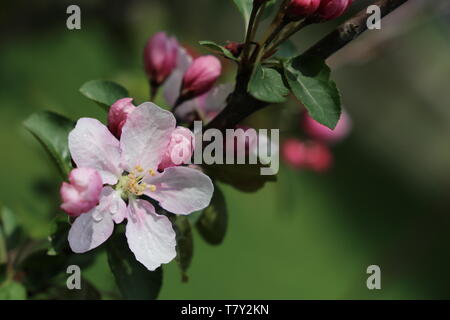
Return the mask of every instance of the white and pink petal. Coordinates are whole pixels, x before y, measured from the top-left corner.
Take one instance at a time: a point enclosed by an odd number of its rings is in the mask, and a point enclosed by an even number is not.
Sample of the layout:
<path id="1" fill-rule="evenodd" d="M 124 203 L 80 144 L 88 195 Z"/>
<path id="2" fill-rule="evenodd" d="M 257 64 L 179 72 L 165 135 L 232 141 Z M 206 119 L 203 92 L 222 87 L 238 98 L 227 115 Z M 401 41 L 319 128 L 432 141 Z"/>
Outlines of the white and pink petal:
<path id="1" fill-rule="evenodd" d="M 216 112 L 215 113 L 219 112 L 225 108 L 229 95 L 234 91 L 234 84 L 230 83 L 225 83 L 227 84 L 222 84 L 215 87 L 209 91 L 206 95 L 204 103 L 204 113 Z"/>
<path id="2" fill-rule="evenodd" d="M 146 170 L 156 170 L 164 154 L 169 143 L 172 131 L 175 129 L 176 121 L 172 113 L 162 109 L 153 103 L 147 102 L 137 107 L 129 116 L 122 130 L 122 134 L 120 142 L 121 154 L 121 168 L 130 172 L 134 170 L 136 166 L 142 167 Z"/>
<path id="3" fill-rule="evenodd" d="M 87 213 L 80 215 L 73 223 L 69 232 L 68 238 L 70 246 L 73 252 L 78 253 L 83 253 L 91 250 L 99 246 L 107 240 L 112 234 L 114 227 L 114 221 L 119 224 L 126 217 L 127 211 L 125 202 L 120 197 L 117 191 L 108 186 L 103 188 L 99 205 Z"/>
<path id="4" fill-rule="evenodd" d="M 183 78 L 184 74 L 189 67 L 192 63 L 192 57 L 188 54 L 186 50 L 180 46 L 179 49 L 177 61 L 177 66 L 170 76 L 166 81 L 163 87 L 163 94 L 166 101 L 170 106 L 174 106 L 176 101 L 180 94 Z"/>
<path id="5" fill-rule="evenodd" d="M 114 222 L 117 224 L 121 223 L 127 216 L 127 206 L 124 200 L 122 199 L 120 191 L 117 191 L 112 188 L 107 186 L 103 188 L 102 193 L 102 201 L 101 203 L 102 207 L 102 211 L 107 212 L 110 214 Z"/>
<path id="6" fill-rule="evenodd" d="M 126 230 L 127 241 L 130 249 L 134 254 L 137 260 L 145 266 L 148 270 L 153 271 L 163 264 L 168 263 L 174 259 L 176 255 L 176 236 L 170 221 L 166 216 L 159 215 L 155 212 L 155 208 L 147 200 L 138 200 L 130 199 L 130 203 L 128 209 L 128 216 Z"/>
<path id="7" fill-rule="evenodd" d="M 156 186 L 155 191 L 146 190 L 146 195 L 158 201 L 161 207 L 170 212 L 181 215 L 186 215 L 205 208 L 209 205 L 214 191 L 214 187 L 210 178 L 206 175 L 198 170 L 186 167 L 171 167 L 166 169 L 160 174 L 153 177 L 149 176 L 145 177 L 145 183 Z"/>
<path id="8" fill-rule="evenodd" d="M 99 246 L 107 240 L 112 234 L 114 227 L 114 223 L 110 215 L 105 215 L 100 220 L 99 215 L 95 208 L 93 210 L 78 217 L 72 225 L 68 235 L 69 244 L 73 252 L 78 253 L 84 253 L 93 249 Z"/>
<path id="9" fill-rule="evenodd" d="M 68 140 L 71 156 L 77 167 L 92 168 L 98 171 L 104 184 L 115 184 L 118 180 L 121 174 L 120 163 L 120 153 L 119 142 L 103 124 L 96 119 L 88 118 L 81 118 L 77 123 L 74 129 L 70 132 Z"/>

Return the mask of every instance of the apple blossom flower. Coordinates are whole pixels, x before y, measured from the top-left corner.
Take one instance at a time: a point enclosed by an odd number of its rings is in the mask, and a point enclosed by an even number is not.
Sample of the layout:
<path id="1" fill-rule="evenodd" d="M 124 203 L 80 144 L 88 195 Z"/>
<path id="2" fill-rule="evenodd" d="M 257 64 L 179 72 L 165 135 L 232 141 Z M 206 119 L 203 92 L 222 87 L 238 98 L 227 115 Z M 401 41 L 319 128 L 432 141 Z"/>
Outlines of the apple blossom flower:
<path id="1" fill-rule="evenodd" d="M 69 183 L 63 182 L 63 183 L 60 189 L 60 193 L 62 201 L 61 209 L 71 216 L 76 217 L 90 210 L 98 204 L 103 184 L 100 174 L 95 169 L 87 168 L 74 168 L 69 175 Z"/>
<path id="2" fill-rule="evenodd" d="M 350 6 L 354 0 L 321 0 L 320 5 L 315 14 L 320 21 L 326 21 L 334 19 L 339 17 L 346 12 L 346 11 Z"/>
<path id="3" fill-rule="evenodd" d="M 206 55 L 195 59 L 186 71 L 184 75 L 181 90 L 181 96 L 190 98 L 199 96 L 207 92 L 212 88 L 219 77 L 221 75 L 222 67 L 219 59 L 214 56 Z"/>
<path id="4" fill-rule="evenodd" d="M 194 136 L 191 130 L 183 127 L 178 127 L 172 132 L 168 148 L 162 159 L 161 163 L 159 165 L 159 170 L 163 170 L 169 167 L 178 166 L 183 164 L 187 164 L 191 159 L 194 147 Z"/>
<path id="5" fill-rule="evenodd" d="M 315 13 L 318 8 L 319 8 L 321 1 L 322 0 L 291 0 L 288 5 L 286 9 L 286 14 L 288 18 L 295 21 L 298 20 L 308 17 L 314 13 Z"/>
<path id="6" fill-rule="evenodd" d="M 108 127 L 111 132 L 118 138 L 120 138 L 122 131 L 122 129 L 127 119 L 129 114 L 134 110 L 135 110 L 136 106 L 132 104 L 133 98 L 124 98 L 117 101 L 110 107 L 108 115 Z"/>
<path id="7" fill-rule="evenodd" d="M 343 111 L 339 120 L 336 126 L 333 130 L 319 123 L 309 116 L 306 112 L 301 115 L 300 125 L 303 129 L 311 138 L 319 140 L 326 143 L 334 144 L 339 142 L 346 138 L 350 132 L 352 127 L 351 119 L 347 112 Z"/>
<path id="8" fill-rule="evenodd" d="M 177 123 L 173 114 L 160 108 L 152 103 L 143 103 L 130 114 L 122 129 L 122 134 L 119 141 L 99 120 L 88 118 L 81 118 L 69 135 L 69 149 L 73 160 L 78 167 L 85 167 L 97 170 L 104 184 L 98 205 L 75 220 L 69 232 L 69 243 L 72 250 L 77 253 L 86 252 L 99 246 L 111 236 L 115 224 L 127 219 L 126 232 L 127 242 L 136 259 L 152 272 L 162 264 L 170 262 L 176 255 L 175 244 L 176 246 L 175 234 L 170 221 L 166 216 L 157 214 L 154 205 L 140 197 L 144 195 L 158 202 L 163 209 L 178 215 L 186 215 L 204 208 L 209 205 L 213 192 L 213 185 L 209 177 L 197 170 L 181 166 L 167 168 L 161 172 L 156 171 L 166 152 Z"/>
<path id="9" fill-rule="evenodd" d="M 175 37 L 169 37 L 163 32 L 158 32 L 148 40 L 144 50 L 144 63 L 146 72 L 153 86 L 159 86 L 168 78 L 177 65 L 178 52 L 179 44 Z"/>

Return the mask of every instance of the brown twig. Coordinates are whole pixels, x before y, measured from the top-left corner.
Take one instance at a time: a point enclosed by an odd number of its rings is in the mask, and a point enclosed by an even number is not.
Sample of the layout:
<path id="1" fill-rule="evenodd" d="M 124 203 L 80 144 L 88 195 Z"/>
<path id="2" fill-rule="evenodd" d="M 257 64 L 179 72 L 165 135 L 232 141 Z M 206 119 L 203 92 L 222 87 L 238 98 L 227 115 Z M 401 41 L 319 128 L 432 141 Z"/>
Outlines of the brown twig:
<path id="1" fill-rule="evenodd" d="M 309 20 L 305 20 L 301 21 L 295 25 L 289 30 L 283 34 L 282 34 L 280 38 L 271 45 L 266 51 L 269 52 L 276 49 L 278 46 L 291 37 L 291 36 L 300 31 L 307 26 L 311 24 Z"/>
<path id="2" fill-rule="evenodd" d="M 251 43 L 253 40 L 257 26 L 259 23 L 260 17 L 265 8 L 266 4 L 267 3 L 262 3 L 264 4 L 253 5 L 253 6 L 249 21 L 249 25 L 247 27 L 246 35 L 244 45 L 243 53 L 242 58 L 242 62 L 245 63 L 247 62 L 251 47 Z"/>

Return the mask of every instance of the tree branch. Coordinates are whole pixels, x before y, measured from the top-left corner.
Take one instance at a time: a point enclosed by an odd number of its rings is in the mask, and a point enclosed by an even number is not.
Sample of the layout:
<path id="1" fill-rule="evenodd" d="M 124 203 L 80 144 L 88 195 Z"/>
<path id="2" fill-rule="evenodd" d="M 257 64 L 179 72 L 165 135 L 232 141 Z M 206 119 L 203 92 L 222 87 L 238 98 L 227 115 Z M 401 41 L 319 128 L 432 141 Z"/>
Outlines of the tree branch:
<path id="1" fill-rule="evenodd" d="M 367 24 L 366 22 L 369 16 L 367 13 L 366 8 L 358 13 L 353 17 L 342 24 L 306 51 L 305 54 L 308 55 L 320 57 L 326 59 L 330 56 L 355 39 L 365 31 L 367 30 Z M 409 0 L 377 0 L 374 4 L 380 8 L 382 17 L 383 17 L 390 13 Z"/>
<path id="2" fill-rule="evenodd" d="M 235 91 L 231 95 L 225 109 L 207 125 L 207 128 L 216 128 L 222 130 L 229 128 L 233 128 L 248 116 L 268 105 L 267 103 L 257 100 L 247 93 L 247 87 L 250 79 L 252 70 L 249 70 L 243 66 L 238 72 Z M 310 48 L 304 54 L 316 56 L 326 59 L 334 53 L 355 39 L 365 31 L 367 30 L 367 20 L 369 16 L 366 9 L 364 9 L 342 24 L 329 34 Z M 382 18 L 400 6 L 409 0 L 377 0 L 374 4 L 380 7 Z"/>

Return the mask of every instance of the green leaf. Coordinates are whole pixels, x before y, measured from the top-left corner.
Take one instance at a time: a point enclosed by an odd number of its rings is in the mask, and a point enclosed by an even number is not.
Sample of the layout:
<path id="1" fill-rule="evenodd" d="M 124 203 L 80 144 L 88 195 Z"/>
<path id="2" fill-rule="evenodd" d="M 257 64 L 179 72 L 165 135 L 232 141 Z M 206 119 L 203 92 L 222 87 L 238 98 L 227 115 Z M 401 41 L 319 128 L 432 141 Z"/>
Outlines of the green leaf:
<path id="1" fill-rule="evenodd" d="M 245 26 L 246 30 L 248 27 L 251 14 L 253 7 L 253 1 L 255 0 L 233 0 L 233 1 L 237 7 L 244 19 Z M 277 0 L 269 0 L 266 4 L 265 12 L 262 16 L 263 20 L 273 15 L 277 8 L 276 4 Z"/>
<path id="2" fill-rule="evenodd" d="M 9 280 L 0 286 L 0 300 L 25 300 L 27 297 L 27 295 L 25 287 L 19 283 L 11 280 Z"/>
<path id="3" fill-rule="evenodd" d="M 191 224 L 191 225 L 195 225 L 198 220 L 200 217 L 202 213 L 202 211 L 197 211 L 192 213 L 187 216 L 188 219 Z"/>
<path id="4" fill-rule="evenodd" d="M 205 170 L 208 176 L 230 185 L 239 190 L 245 192 L 255 192 L 262 188 L 267 182 L 275 181 L 277 180 L 276 175 L 261 175 L 261 168 L 266 166 L 259 164 L 252 165 L 252 164 L 240 164 L 228 165 L 215 164 L 211 165 L 204 165 L 202 166 Z"/>
<path id="5" fill-rule="evenodd" d="M 227 230 L 228 218 L 227 208 L 224 195 L 217 185 L 215 185 L 213 198 L 212 198 L 210 206 L 205 209 L 197 222 L 196 226 L 198 231 L 205 241 L 213 245 L 217 245 L 223 242 L 225 235 Z"/>
<path id="6" fill-rule="evenodd" d="M 221 54 L 226 57 L 232 60 L 237 61 L 237 58 L 227 49 L 226 48 L 211 41 L 200 41 L 199 44 L 207 48 L 217 54 Z"/>
<path id="7" fill-rule="evenodd" d="M 3 207 L 1 211 L 1 213 L 0 220 L 3 228 L 4 234 L 5 232 L 6 237 L 11 237 L 15 232 L 17 228 L 17 222 L 16 217 L 12 211 L 8 208 L 7 207 Z"/>
<path id="8" fill-rule="evenodd" d="M 277 4 L 277 0 L 269 0 L 268 2 L 267 0 L 265 11 L 262 17 L 265 19 L 271 17 L 275 12 L 278 8 Z"/>
<path id="9" fill-rule="evenodd" d="M 67 279 L 67 267 L 71 265 L 78 265 L 83 270 L 89 267 L 94 262 L 96 250 L 91 251 L 83 254 L 76 254 L 72 252 L 69 252 L 56 255 L 50 255 L 47 253 L 48 249 L 40 249 L 28 255 L 19 265 L 19 270 L 22 271 L 25 276 L 23 281 L 30 292 L 39 292 L 53 286 L 58 279 Z"/>
<path id="10" fill-rule="evenodd" d="M 122 86 L 116 83 L 111 81 L 97 80 L 92 80 L 82 85 L 80 91 L 83 95 L 97 103 L 108 112 L 109 108 L 113 103 L 122 98 L 129 97 L 128 91 Z"/>
<path id="11" fill-rule="evenodd" d="M 287 40 L 280 45 L 277 52 L 276 51 L 275 57 L 282 59 L 288 59 L 293 57 L 297 55 L 298 54 L 298 50 L 294 43 L 292 41 L 288 40 Z"/>
<path id="12" fill-rule="evenodd" d="M 47 290 L 43 292 L 33 295 L 33 299 L 38 300 L 101 300 L 101 295 L 97 288 L 93 284 L 82 277 L 80 285 L 81 285 L 81 289 L 77 289 L 69 290 L 66 285 L 60 286 L 52 286 Z"/>
<path id="13" fill-rule="evenodd" d="M 59 216 L 52 221 L 52 229 L 51 234 L 49 237 L 50 243 L 50 247 L 47 253 L 49 256 L 57 255 L 65 251 L 68 251 L 68 235 L 70 228 L 67 217 Z"/>
<path id="14" fill-rule="evenodd" d="M 4 233 L 2 229 L 2 227 L 0 224 L 0 266 L 7 263 L 8 259 L 7 253 L 6 240 Z"/>
<path id="15" fill-rule="evenodd" d="M 181 269 L 183 282 L 186 282 L 188 279 L 186 273 L 191 263 L 193 255 L 193 239 L 191 225 L 189 219 L 185 216 L 177 216 L 174 225 L 176 233 L 176 238 L 177 244 L 176 248 L 177 252 L 177 261 Z"/>
<path id="16" fill-rule="evenodd" d="M 259 100 L 271 103 L 281 103 L 285 101 L 289 91 L 284 84 L 282 76 L 277 70 L 265 67 L 258 65 L 255 70 L 250 80 L 248 88 L 249 93 L 255 98 Z"/>
<path id="17" fill-rule="evenodd" d="M 7 279 L 8 268 L 7 264 L 0 264 L 0 287 Z"/>
<path id="18" fill-rule="evenodd" d="M 244 19 L 245 26 L 246 30 L 250 21 L 250 16 L 252 12 L 253 8 L 253 0 L 233 0 L 234 3 L 238 9 Z M 263 19 L 266 19 L 270 17 L 275 13 L 278 8 L 277 4 L 277 0 L 270 0 L 266 2 L 266 7 L 262 16 Z"/>
<path id="19" fill-rule="evenodd" d="M 111 270 L 115 277 L 118 286 L 124 298 L 132 300 L 153 300 L 157 298 L 162 285 L 162 267 L 152 272 L 148 270 L 140 263 L 136 259 L 128 247 L 124 233 L 116 233 L 113 237 L 108 240 L 107 245 L 108 260 Z"/>
<path id="20" fill-rule="evenodd" d="M 11 250 L 17 247 L 21 242 L 23 238 L 23 231 L 20 227 L 17 222 L 16 215 L 9 209 L 4 206 L 1 210 L 0 218 L 1 224 L 2 229 L 4 234 L 6 246 L 7 249 Z"/>
<path id="21" fill-rule="evenodd" d="M 63 177 L 67 176 L 72 168 L 71 160 L 68 145 L 68 134 L 74 128 L 75 123 L 65 117 L 49 111 L 43 111 L 31 115 L 24 123 L 25 128 L 33 134 L 46 150 L 57 165 Z"/>
<path id="22" fill-rule="evenodd" d="M 315 57 L 299 56 L 285 62 L 284 66 L 286 79 L 293 93 L 305 106 L 312 118 L 331 129 L 334 129 L 340 117 L 341 111 L 341 106 L 340 95 L 335 83 L 330 78 L 330 70 L 323 60 Z"/>
<path id="23" fill-rule="evenodd" d="M 45 289 L 50 286 L 53 280 L 61 274 L 65 272 L 68 265 L 69 257 L 64 255 L 52 256 L 47 255 L 47 250 L 43 249 L 35 252 L 26 257 L 24 261 L 20 263 L 20 270 L 26 275 L 24 281 L 25 284 L 30 291 L 37 292 Z"/>
<path id="24" fill-rule="evenodd" d="M 85 279 L 81 277 L 81 289 L 67 290 L 69 289 L 65 286 L 60 287 L 55 290 L 51 290 L 54 292 L 50 292 L 50 295 L 54 295 L 49 297 L 52 300 L 101 300 L 102 297 L 100 292 L 98 290 L 92 283 Z"/>
<path id="25" fill-rule="evenodd" d="M 253 0 L 233 0 L 233 1 L 237 7 L 244 19 L 245 27 L 248 28 L 250 17 L 253 7 Z"/>

